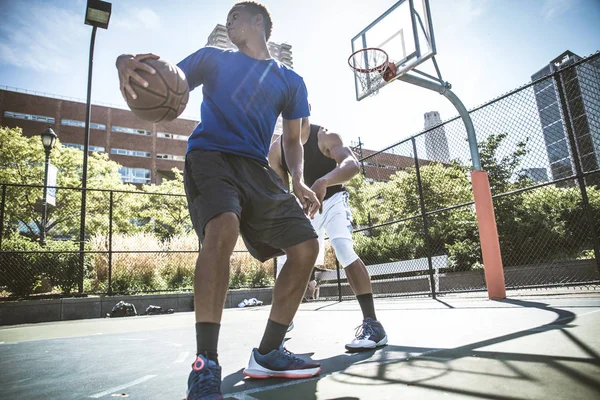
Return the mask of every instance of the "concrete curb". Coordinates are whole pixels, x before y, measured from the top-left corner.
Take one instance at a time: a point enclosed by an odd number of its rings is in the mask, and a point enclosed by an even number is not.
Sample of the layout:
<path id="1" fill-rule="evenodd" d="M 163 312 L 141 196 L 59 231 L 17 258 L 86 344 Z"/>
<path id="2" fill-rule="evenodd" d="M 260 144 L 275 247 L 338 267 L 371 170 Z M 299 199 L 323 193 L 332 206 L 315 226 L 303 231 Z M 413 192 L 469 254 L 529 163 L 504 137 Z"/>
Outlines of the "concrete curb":
<path id="1" fill-rule="evenodd" d="M 143 315 L 148 305 L 155 305 L 167 310 L 171 308 L 176 312 L 194 311 L 193 293 L 175 293 L 169 294 L 117 296 L 109 296 L 53 299 L 45 300 L 31 300 L 0 302 L 0 326 L 68 320 L 104 318 L 118 301 L 124 301 L 134 305 L 139 315 Z M 247 289 L 229 290 L 225 302 L 225 308 L 235 308 L 242 300 L 255 297 L 267 305 L 272 303 L 272 288 L 259 288 L 257 289 Z"/>

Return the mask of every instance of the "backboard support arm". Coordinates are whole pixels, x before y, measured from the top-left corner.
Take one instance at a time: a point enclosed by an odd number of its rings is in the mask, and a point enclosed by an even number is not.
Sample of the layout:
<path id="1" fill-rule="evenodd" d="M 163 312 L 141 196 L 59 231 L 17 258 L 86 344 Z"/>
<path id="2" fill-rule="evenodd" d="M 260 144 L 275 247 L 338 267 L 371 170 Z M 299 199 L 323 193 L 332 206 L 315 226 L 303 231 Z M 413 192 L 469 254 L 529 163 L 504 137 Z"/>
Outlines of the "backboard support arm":
<path id="1" fill-rule="evenodd" d="M 466 129 L 467 133 L 471 157 L 473 166 L 473 170 L 480 171 L 481 167 L 480 159 L 474 127 L 470 116 L 462 101 L 450 90 L 451 86 L 448 82 L 443 83 L 443 84 L 425 79 L 406 73 L 395 79 L 437 92 L 445 97 L 454 105 L 462 119 Z"/>

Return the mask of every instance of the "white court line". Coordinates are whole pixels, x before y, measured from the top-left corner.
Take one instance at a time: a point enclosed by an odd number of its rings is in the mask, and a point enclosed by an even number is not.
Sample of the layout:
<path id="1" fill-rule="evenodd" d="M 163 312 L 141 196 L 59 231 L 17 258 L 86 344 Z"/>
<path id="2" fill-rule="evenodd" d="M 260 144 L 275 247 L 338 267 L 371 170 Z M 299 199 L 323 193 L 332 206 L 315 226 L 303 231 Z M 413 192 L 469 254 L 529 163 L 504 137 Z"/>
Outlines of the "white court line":
<path id="1" fill-rule="evenodd" d="M 191 353 L 188 351 L 184 352 L 180 352 L 178 356 L 173 362 L 174 363 L 180 363 L 184 362 L 189 355 Z"/>
<path id="2" fill-rule="evenodd" d="M 157 376 L 155 375 L 146 375 L 146 376 L 120 386 L 114 387 L 102 392 L 97 393 L 89 396 L 91 398 L 99 398 L 112 393 L 120 391 L 127 388 L 138 384 L 146 381 L 155 377 Z"/>
<path id="3" fill-rule="evenodd" d="M 228 397 L 232 397 L 238 400 L 258 400 L 257 398 L 250 396 L 244 393 L 239 393 L 241 394 L 231 395 L 227 395 Z"/>
<path id="4" fill-rule="evenodd" d="M 279 384 L 256 388 L 243 391 L 235 393 L 223 393 L 223 396 L 231 397 L 235 398 L 239 400 L 248 400 L 253 398 L 247 395 L 268 390 L 276 389 L 299 384 L 306 382 L 309 382 L 314 380 L 318 380 L 326 376 L 330 376 L 338 374 L 340 372 L 334 372 L 336 373 L 325 375 L 318 375 L 314 377 L 310 378 L 302 379 L 296 379 L 286 382 Z"/>

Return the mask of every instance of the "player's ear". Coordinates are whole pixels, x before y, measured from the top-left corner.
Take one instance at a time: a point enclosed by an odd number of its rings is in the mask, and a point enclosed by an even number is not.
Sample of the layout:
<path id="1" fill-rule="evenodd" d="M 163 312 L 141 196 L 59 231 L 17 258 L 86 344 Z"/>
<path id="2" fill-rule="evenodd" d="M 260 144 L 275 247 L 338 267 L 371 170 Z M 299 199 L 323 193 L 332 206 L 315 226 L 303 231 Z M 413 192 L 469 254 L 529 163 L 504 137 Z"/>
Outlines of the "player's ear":
<path id="1" fill-rule="evenodd" d="M 255 25 L 261 29 L 264 24 L 264 18 L 262 14 L 258 13 L 254 16 L 255 20 Z"/>

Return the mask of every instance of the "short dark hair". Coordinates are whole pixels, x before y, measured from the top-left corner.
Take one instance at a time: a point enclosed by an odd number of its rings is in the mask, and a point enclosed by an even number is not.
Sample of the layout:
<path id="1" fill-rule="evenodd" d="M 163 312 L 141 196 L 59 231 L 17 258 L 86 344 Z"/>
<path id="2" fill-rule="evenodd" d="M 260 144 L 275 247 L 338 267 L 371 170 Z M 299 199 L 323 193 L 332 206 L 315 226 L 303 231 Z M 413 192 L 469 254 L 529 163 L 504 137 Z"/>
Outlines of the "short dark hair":
<path id="1" fill-rule="evenodd" d="M 272 31 L 272 26 L 273 26 L 270 14 L 267 8 L 262 4 L 255 1 L 242 1 L 237 3 L 232 7 L 242 6 L 246 6 L 246 9 L 253 15 L 261 14 L 263 16 L 265 35 L 267 41 L 270 39 Z"/>

